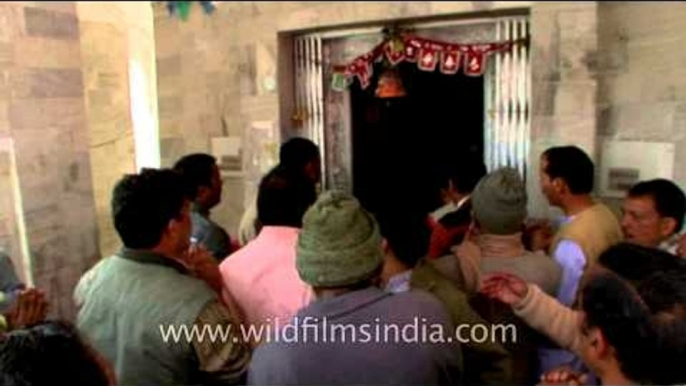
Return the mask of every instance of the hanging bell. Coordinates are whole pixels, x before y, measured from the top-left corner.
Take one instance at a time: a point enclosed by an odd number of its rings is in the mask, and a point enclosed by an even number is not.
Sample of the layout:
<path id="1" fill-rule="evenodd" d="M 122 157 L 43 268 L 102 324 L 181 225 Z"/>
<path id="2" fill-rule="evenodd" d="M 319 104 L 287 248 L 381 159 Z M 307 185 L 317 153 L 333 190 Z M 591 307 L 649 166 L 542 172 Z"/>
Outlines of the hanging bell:
<path id="1" fill-rule="evenodd" d="M 381 98 L 396 98 L 406 96 L 406 92 L 397 66 L 388 68 L 380 75 L 375 93 L 376 97 Z"/>

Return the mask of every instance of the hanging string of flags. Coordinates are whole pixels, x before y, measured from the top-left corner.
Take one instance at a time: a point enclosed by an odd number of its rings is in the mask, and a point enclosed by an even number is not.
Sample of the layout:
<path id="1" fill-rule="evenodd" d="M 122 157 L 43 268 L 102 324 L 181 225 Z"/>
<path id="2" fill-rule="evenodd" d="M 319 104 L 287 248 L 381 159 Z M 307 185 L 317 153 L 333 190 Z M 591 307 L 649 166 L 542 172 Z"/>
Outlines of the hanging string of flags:
<path id="1" fill-rule="evenodd" d="M 482 76 L 487 65 L 487 60 L 490 55 L 500 52 L 508 51 L 517 45 L 527 45 L 529 40 L 525 38 L 507 42 L 477 43 L 470 44 L 442 42 L 411 35 L 406 35 L 398 37 L 388 37 L 369 52 L 356 58 L 349 65 L 339 66 L 333 66 L 332 88 L 339 91 L 343 91 L 352 83 L 355 78 L 359 81 L 362 89 L 366 89 L 370 84 L 373 74 L 373 64 L 382 61 L 385 57 L 390 64 L 394 66 L 404 61 L 416 63 L 419 69 L 425 71 L 435 71 L 437 66 L 443 74 L 456 74 L 462 65 L 464 74 L 470 76 Z"/>

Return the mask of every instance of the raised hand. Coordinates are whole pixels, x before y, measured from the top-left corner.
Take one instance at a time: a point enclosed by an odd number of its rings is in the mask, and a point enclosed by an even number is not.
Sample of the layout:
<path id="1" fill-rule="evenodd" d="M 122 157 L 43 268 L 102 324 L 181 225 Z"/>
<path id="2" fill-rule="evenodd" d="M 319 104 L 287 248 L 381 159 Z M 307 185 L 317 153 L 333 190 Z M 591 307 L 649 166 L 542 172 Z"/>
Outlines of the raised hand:
<path id="1" fill-rule="evenodd" d="M 521 302 L 528 293 L 528 285 L 523 279 L 515 275 L 504 273 L 498 273 L 487 276 L 483 279 L 480 292 L 489 297 L 500 301 L 511 306 Z"/>
<path id="2" fill-rule="evenodd" d="M 553 230 L 548 220 L 532 220 L 524 227 L 524 239 L 526 240 L 527 248 L 532 251 L 536 251 L 541 250 L 546 251 L 550 247 L 553 237 Z"/>
<path id="3" fill-rule="evenodd" d="M 578 386 L 585 385 L 588 380 L 588 376 L 589 375 L 577 372 L 567 367 L 562 367 L 549 371 L 541 376 L 541 381 L 538 385 L 574 385 Z"/>
<path id="4" fill-rule="evenodd" d="M 32 288 L 20 292 L 15 303 L 10 309 L 5 316 L 10 329 L 18 329 L 34 325 L 42 321 L 46 318 L 48 310 L 48 304 L 43 293 L 36 289 Z"/>
<path id="5" fill-rule="evenodd" d="M 186 266 L 193 275 L 205 281 L 211 288 L 220 293 L 222 288 L 222 279 L 218 263 L 212 254 L 212 253 L 202 246 L 193 244 L 184 255 L 181 262 Z"/>

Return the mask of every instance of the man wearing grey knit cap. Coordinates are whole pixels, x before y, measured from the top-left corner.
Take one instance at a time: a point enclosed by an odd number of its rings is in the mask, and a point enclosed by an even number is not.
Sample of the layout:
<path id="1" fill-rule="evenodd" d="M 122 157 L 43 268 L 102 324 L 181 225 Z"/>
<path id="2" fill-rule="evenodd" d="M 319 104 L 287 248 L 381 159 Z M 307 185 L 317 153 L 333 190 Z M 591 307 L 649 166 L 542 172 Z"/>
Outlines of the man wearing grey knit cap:
<path id="1" fill-rule="evenodd" d="M 290 324 L 271 337 L 270 342 L 258 347 L 253 356 L 248 378 L 248 384 L 336 384 L 377 385 L 408 384 L 460 384 L 462 369 L 461 352 L 451 343 L 429 341 L 406 332 L 419 322 L 419 336 L 423 328 L 430 330 L 439 325 L 444 331 L 446 340 L 453 330 L 449 317 L 441 303 L 427 292 L 411 291 L 399 294 L 387 293 L 376 286 L 383 262 L 382 240 L 377 223 L 373 216 L 363 209 L 354 197 L 341 191 L 329 191 L 322 194 L 314 205 L 306 212 L 298 239 L 296 265 L 301 279 L 313 287 L 316 299 L 308 306 L 300 310 Z M 396 335 L 395 330 L 404 332 Z"/>
<path id="2" fill-rule="evenodd" d="M 522 242 L 522 226 L 527 214 L 526 208 L 527 200 L 526 187 L 517 170 L 510 168 L 501 168 L 486 175 L 477 185 L 472 194 L 473 226 L 472 235 L 455 250 L 467 290 L 474 293 L 478 290 L 482 275 L 498 272 L 514 274 L 538 286 L 549 295 L 556 296 L 561 276 L 561 267 L 549 257 L 540 252 L 535 253 L 526 251 Z M 518 343 L 506 348 L 514 359 L 513 372 L 518 378 L 513 380 L 513 384 L 529 384 L 536 381 L 535 377 L 537 368 L 538 356 L 536 341 L 539 337 L 516 318 L 511 311 L 501 307 L 492 300 L 478 295 L 472 303 L 485 319 L 492 323 L 518 323 Z"/>

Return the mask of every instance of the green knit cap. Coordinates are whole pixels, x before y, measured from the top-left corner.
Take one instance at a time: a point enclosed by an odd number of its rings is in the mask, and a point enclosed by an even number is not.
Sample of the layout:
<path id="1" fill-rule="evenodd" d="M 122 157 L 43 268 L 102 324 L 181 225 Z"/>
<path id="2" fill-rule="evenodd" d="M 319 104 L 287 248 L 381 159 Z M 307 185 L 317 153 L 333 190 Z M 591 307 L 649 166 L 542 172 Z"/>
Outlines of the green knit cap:
<path id="1" fill-rule="evenodd" d="M 337 190 L 332 190 L 323 193 L 303 217 L 303 225 L 298 237 L 296 266 L 302 280 L 314 287 L 338 287 L 356 284 L 371 277 L 382 263 L 383 257 L 379 227 L 372 215 L 363 209 L 359 202 L 350 194 Z"/>
<path id="2" fill-rule="evenodd" d="M 527 194 L 525 185 L 517 170 L 510 168 L 501 168 L 490 173 L 481 179 L 471 195 L 472 207 L 475 218 L 485 233 L 507 235 L 519 232 L 526 217 Z"/>

